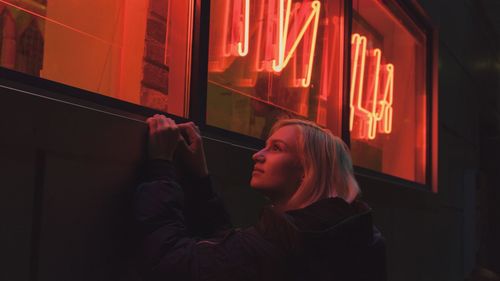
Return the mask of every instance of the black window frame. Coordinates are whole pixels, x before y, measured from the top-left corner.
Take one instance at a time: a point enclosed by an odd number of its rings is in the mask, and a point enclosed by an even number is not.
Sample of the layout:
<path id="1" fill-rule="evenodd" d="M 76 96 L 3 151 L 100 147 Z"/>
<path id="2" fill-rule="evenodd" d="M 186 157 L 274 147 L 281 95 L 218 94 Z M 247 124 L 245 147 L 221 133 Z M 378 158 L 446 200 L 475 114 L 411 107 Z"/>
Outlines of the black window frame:
<path id="1" fill-rule="evenodd" d="M 210 0 L 194 0 L 191 62 L 189 92 L 189 116 L 185 117 L 171 114 L 155 109 L 132 103 L 39 77 L 33 76 L 0 66 L 0 87 L 17 89 L 60 100 L 111 112 L 120 115 L 142 121 L 155 114 L 163 114 L 179 122 L 193 121 L 199 126 L 204 136 L 253 150 L 259 149 L 265 144 L 264 140 L 234 132 L 206 124 L 208 68 L 209 29 L 210 19 Z M 357 166 L 354 167 L 356 175 L 382 182 L 420 190 L 437 192 L 437 76 L 438 49 L 437 30 L 423 8 L 415 1 L 408 2 L 401 0 L 381 0 L 384 4 L 388 3 L 398 5 L 409 17 L 427 36 L 426 64 L 427 112 L 427 148 L 426 183 L 422 184 Z M 352 17 L 353 13 L 352 0 L 344 0 L 344 69 L 342 93 L 343 97 L 341 138 L 350 146 L 349 119 L 350 55 L 350 38 L 352 31 Z"/>
<path id="2" fill-rule="evenodd" d="M 410 1 L 396 0 L 381 0 L 382 3 L 387 6 L 395 5 L 402 10 L 419 29 L 422 30 L 426 37 L 426 92 L 427 96 L 426 113 L 426 149 L 426 182 L 423 184 L 369 169 L 354 165 L 356 175 L 358 175 L 397 185 L 424 191 L 431 191 L 437 193 L 438 189 L 437 176 L 437 165 L 438 141 L 437 137 L 438 115 L 437 105 L 438 61 L 438 35 L 436 26 L 432 24 L 430 17 L 420 4 L 414 0 Z M 350 146 L 350 134 L 348 126 L 349 114 L 350 109 L 348 92 L 346 91 L 343 99 L 348 101 L 344 104 L 343 113 L 348 114 L 342 119 L 343 129 L 342 139 Z M 352 32 L 352 21 L 353 15 L 352 0 L 345 0 L 348 2 L 346 14 L 350 20 L 347 21 L 348 29 L 346 33 L 349 37 L 344 38 L 345 42 L 349 43 Z M 350 68 L 347 68 L 343 75 L 348 77 L 347 81 L 350 81 Z M 350 46 L 345 49 L 346 58 L 350 58 Z M 346 64 L 350 65 L 350 61 Z"/>

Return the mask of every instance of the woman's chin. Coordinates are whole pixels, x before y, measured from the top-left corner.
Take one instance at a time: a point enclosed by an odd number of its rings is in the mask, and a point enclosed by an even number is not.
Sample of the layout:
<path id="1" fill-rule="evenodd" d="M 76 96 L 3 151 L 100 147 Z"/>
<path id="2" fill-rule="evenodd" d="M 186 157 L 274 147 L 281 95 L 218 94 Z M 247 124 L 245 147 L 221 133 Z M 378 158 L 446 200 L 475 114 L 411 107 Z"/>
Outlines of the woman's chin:
<path id="1" fill-rule="evenodd" d="M 260 189 L 258 184 L 254 182 L 256 181 L 252 180 L 250 182 L 250 187 L 253 189 Z"/>
<path id="2" fill-rule="evenodd" d="M 252 177 L 251 182 L 250 180 L 250 184 L 251 188 L 257 190 L 262 191 L 266 189 L 266 187 L 261 184 L 260 184 L 259 180 L 256 179 Z"/>

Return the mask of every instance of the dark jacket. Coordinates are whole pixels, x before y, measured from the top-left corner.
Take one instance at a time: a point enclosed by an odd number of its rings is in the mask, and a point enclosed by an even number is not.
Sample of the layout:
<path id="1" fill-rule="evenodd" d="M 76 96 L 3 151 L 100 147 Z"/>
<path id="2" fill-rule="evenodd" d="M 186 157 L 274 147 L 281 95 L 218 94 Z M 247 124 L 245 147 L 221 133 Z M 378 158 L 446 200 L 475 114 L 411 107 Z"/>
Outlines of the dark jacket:
<path id="1" fill-rule="evenodd" d="M 193 178 L 183 181 L 181 186 L 176 179 L 173 165 L 169 161 L 154 160 L 147 164 L 144 181 L 138 188 L 135 199 L 135 216 L 140 233 L 139 260 L 143 275 L 146 280 L 291 280 L 332 280 L 337 281 L 354 280 L 358 281 L 365 280 L 375 281 L 386 280 L 385 255 L 385 245 L 382 237 L 372 224 L 371 209 L 364 203 L 357 201 L 350 204 L 339 198 L 323 199 L 305 208 L 281 213 L 268 206 L 263 209 L 259 220 L 255 226 L 245 229 L 232 229 L 229 218 L 221 202 L 212 190 L 209 178 Z"/>

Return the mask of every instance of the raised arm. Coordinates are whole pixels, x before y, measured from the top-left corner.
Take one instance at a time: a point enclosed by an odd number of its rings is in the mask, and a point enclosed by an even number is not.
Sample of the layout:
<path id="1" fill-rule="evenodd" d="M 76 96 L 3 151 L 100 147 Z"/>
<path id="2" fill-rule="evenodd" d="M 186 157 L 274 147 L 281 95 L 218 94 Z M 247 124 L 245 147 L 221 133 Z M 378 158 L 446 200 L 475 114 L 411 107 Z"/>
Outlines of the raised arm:
<path id="1" fill-rule="evenodd" d="M 202 139 L 198 127 L 192 122 L 177 125 L 174 121 L 162 115 L 156 115 L 147 120 L 149 126 L 148 155 L 148 160 L 143 173 L 145 182 L 151 182 L 159 180 L 164 180 L 181 186 L 183 194 L 183 214 L 187 230 L 193 235 L 203 237 L 210 237 L 231 227 L 230 218 L 224 207 L 223 203 L 213 190 L 207 168 Z"/>
<path id="2" fill-rule="evenodd" d="M 220 214 L 225 213 L 223 209 L 219 209 L 220 203 L 211 189 L 209 176 L 190 179 L 192 186 L 185 188 L 178 183 L 173 162 L 173 153 L 167 147 L 151 147 L 150 158 L 145 167 L 143 180 L 137 189 L 134 202 L 134 214 L 139 230 L 140 239 L 139 258 L 141 265 L 142 273 L 146 280 L 213 280 L 259 280 L 258 276 L 260 271 L 257 265 L 262 262 L 262 257 L 268 257 L 268 244 L 262 241 L 259 235 L 251 231 L 240 231 L 228 230 L 223 237 L 208 237 L 207 230 L 224 226 L 225 219 Z M 179 136 L 179 132 L 169 120 L 155 121 L 148 120 L 150 127 L 150 141 L 154 144 L 164 143 L 173 145 Z M 199 229 L 195 226 L 189 228 L 190 220 L 194 223 L 199 223 Z M 207 236 L 203 238 L 193 233 L 192 229 Z M 200 210 L 191 214 L 186 209 Z"/>
<path id="3" fill-rule="evenodd" d="M 213 191 L 212 185 L 207 166 L 201 133 L 196 125 L 192 122 L 187 123 L 178 124 L 182 137 L 174 157 L 176 163 L 180 172 L 181 177 L 179 181 L 185 193 L 185 213 L 188 230 L 197 235 L 203 237 L 209 237 L 228 229 L 232 227 L 229 216 L 220 197 Z"/>

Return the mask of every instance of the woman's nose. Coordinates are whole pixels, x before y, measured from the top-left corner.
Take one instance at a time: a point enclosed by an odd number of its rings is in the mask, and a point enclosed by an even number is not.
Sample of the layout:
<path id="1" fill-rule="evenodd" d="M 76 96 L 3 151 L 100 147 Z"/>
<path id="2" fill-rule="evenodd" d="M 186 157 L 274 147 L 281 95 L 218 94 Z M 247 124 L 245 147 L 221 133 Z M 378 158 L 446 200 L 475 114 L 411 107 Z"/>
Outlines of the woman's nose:
<path id="1" fill-rule="evenodd" d="M 262 152 L 264 151 L 262 150 L 259 151 L 254 154 L 253 153 L 252 159 L 256 162 L 260 162 L 264 161 L 264 156 Z"/>

